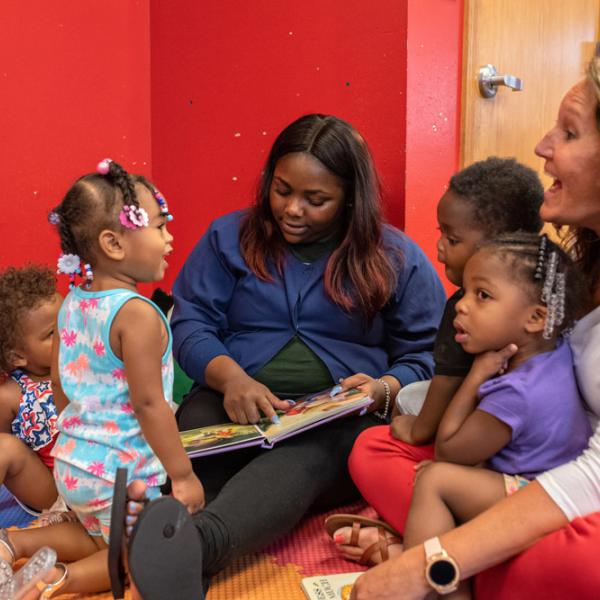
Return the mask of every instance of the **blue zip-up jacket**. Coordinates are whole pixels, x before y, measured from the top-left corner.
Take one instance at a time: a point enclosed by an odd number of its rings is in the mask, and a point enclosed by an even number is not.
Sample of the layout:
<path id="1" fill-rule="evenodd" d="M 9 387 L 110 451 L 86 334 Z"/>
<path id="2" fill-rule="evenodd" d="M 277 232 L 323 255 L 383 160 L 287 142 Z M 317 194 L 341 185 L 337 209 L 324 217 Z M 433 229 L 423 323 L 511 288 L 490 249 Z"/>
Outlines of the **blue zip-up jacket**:
<path id="1" fill-rule="evenodd" d="M 264 282 L 257 278 L 241 257 L 239 245 L 239 227 L 245 211 L 236 211 L 214 221 L 191 253 L 176 280 L 173 290 L 175 302 L 172 320 L 175 356 L 186 373 L 199 384 L 205 384 L 204 373 L 207 365 L 215 356 L 224 355 L 231 357 L 251 376 L 267 363 L 293 336 L 297 336 L 318 355 L 328 368 L 334 381 L 358 372 L 377 377 L 388 374 L 397 378 L 403 386 L 415 381 L 431 378 L 433 369 L 432 348 L 445 303 L 445 293 L 434 269 L 419 247 L 403 233 L 388 225 L 382 230 L 385 247 L 399 249 L 402 257 L 396 290 L 389 302 L 376 316 L 368 330 L 359 311 L 347 313 L 325 295 L 323 275 L 329 254 L 307 265 L 288 252 L 283 278 L 272 268 L 273 282 Z"/>

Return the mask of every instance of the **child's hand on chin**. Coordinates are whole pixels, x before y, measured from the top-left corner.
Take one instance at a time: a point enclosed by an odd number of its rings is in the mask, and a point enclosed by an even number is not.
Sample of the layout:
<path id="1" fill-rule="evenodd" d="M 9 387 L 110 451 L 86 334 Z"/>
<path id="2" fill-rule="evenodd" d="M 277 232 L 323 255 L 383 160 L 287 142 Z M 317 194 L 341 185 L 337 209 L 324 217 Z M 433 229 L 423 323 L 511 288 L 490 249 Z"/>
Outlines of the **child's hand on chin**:
<path id="1" fill-rule="evenodd" d="M 183 504 L 185 505 L 189 513 L 192 514 L 204 508 L 205 502 L 204 490 L 202 484 L 195 474 L 192 472 L 184 477 L 172 480 L 172 495 Z"/>
<path id="2" fill-rule="evenodd" d="M 500 350 L 496 351 L 490 351 L 477 355 L 474 361 L 468 377 L 472 379 L 477 379 L 482 383 L 495 376 L 506 372 L 510 358 L 517 352 L 518 348 L 515 344 L 511 343 Z"/>

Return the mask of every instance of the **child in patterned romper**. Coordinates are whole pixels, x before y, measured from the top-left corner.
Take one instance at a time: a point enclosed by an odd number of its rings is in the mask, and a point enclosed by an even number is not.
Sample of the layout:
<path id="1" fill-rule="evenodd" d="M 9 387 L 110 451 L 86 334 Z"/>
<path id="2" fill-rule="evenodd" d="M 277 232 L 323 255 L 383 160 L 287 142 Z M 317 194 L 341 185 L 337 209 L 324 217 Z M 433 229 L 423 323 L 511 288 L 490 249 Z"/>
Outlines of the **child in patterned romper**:
<path id="1" fill-rule="evenodd" d="M 46 598 L 65 593 L 101 592 L 110 588 L 107 564 L 107 547 L 115 472 L 118 467 L 128 467 L 130 478 L 144 478 L 154 498 L 160 496 L 160 487 L 169 475 L 173 495 L 192 512 L 204 507 L 204 491 L 181 444 L 171 404 L 173 373 L 169 324 L 156 305 L 136 292 L 137 283 L 158 281 L 163 277 L 173 240 L 166 226 L 171 218 L 164 197 L 143 177 L 129 174 L 110 158 L 99 163 L 97 173 L 82 177 L 72 186 L 61 203 L 49 216 L 58 229 L 63 253 L 58 261 L 59 271 L 70 275 L 72 287 L 60 310 L 56 327 L 60 342 L 54 345 L 53 378 L 56 406 L 61 412 L 58 422 L 59 436 L 52 452 L 55 459 L 54 473 L 58 489 L 81 522 L 54 525 L 38 530 L 10 532 L 0 547 L 0 557 L 11 560 L 29 555 L 43 545 L 51 546 L 68 566 L 58 562 L 40 597 Z M 84 287 L 74 287 L 75 276 L 84 272 Z"/>
<path id="2" fill-rule="evenodd" d="M 0 276 L 0 373 L 7 375 L 0 386 L 0 481 L 10 490 L 20 503 L 37 511 L 48 509 L 57 503 L 57 492 L 52 472 L 54 460 L 50 454 L 58 433 L 56 426 L 57 414 L 53 398 L 50 377 L 53 333 L 62 298 L 56 291 L 54 274 L 48 269 L 38 266 L 29 266 L 21 269 L 8 268 Z"/>

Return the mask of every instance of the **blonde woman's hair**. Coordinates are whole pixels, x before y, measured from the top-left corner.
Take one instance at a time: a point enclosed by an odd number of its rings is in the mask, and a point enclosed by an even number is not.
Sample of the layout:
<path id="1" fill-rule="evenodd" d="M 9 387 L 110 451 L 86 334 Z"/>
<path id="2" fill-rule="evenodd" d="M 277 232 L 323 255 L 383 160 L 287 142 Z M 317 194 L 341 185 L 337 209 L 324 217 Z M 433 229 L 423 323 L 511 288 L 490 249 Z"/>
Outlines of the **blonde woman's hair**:
<path id="1" fill-rule="evenodd" d="M 593 58 L 590 60 L 587 71 L 587 77 L 591 84 L 597 100 L 596 113 L 596 119 L 598 128 L 600 131 L 600 41 L 597 45 L 596 52 Z"/>

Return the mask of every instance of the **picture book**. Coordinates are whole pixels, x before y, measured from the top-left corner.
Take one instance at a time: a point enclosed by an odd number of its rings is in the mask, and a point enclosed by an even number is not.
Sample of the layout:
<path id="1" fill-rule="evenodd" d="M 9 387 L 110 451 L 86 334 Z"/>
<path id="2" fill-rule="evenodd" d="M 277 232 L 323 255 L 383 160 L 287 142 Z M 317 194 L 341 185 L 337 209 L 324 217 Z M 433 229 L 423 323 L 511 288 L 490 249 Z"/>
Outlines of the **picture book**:
<path id="1" fill-rule="evenodd" d="M 265 418 L 253 425 L 244 425 L 229 423 L 203 427 L 180 432 L 181 441 L 188 455 L 192 457 L 209 455 L 256 445 L 269 448 L 278 441 L 351 413 L 363 410 L 373 401 L 365 392 L 355 388 L 331 395 L 332 390 L 327 390 L 306 396 L 298 400 L 295 405 L 285 411 L 277 411 L 281 423 L 275 424 Z"/>
<path id="2" fill-rule="evenodd" d="M 347 573 L 308 577 L 302 579 L 301 584 L 303 590 L 309 600 L 349 600 L 352 587 L 356 579 L 364 572 L 352 572 Z"/>

